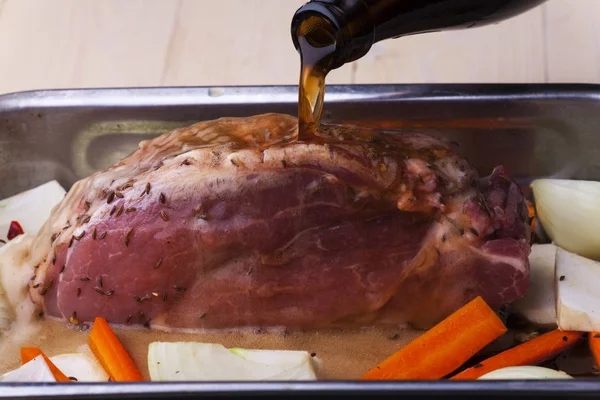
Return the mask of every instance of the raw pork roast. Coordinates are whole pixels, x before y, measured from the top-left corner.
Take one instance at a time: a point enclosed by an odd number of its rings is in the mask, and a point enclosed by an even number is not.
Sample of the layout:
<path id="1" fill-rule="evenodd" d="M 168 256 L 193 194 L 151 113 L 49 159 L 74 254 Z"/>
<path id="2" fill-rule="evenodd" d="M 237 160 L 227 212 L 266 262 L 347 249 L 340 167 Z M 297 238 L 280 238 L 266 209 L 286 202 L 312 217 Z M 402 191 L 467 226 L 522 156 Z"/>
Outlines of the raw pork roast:
<path id="1" fill-rule="evenodd" d="M 470 165 L 441 140 L 415 133 L 389 134 L 353 127 L 323 127 L 312 141 L 297 141 L 297 118 L 276 113 L 245 118 L 224 118 L 179 129 L 140 144 L 133 154 L 111 167 L 76 183 L 36 238 L 34 260 L 39 266 L 29 292 L 48 316 L 85 322 L 103 315 L 110 323 L 175 328 L 222 328 L 252 326 L 312 327 L 410 323 L 427 328 L 480 294 L 493 308 L 512 301 L 527 292 L 529 273 L 530 234 L 525 200 L 518 186 L 499 167 L 482 180 Z"/>

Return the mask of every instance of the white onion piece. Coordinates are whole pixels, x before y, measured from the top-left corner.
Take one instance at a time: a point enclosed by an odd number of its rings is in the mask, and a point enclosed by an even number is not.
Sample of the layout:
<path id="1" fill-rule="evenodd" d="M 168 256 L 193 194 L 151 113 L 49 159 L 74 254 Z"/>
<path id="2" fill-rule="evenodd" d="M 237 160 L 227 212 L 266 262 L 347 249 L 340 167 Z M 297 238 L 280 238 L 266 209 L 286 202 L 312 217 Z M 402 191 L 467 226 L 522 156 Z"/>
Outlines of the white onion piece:
<path id="1" fill-rule="evenodd" d="M 109 377 L 97 359 L 87 354 L 79 353 L 67 353 L 51 357 L 50 358 L 57 368 L 67 376 L 76 378 L 78 382 L 107 382 Z"/>
<path id="2" fill-rule="evenodd" d="M 219 344 L 191 342 L 154 342 L 149 345 L 148 358 L 148 364 L 151 381 L 241 381 L 280 380 L 317 380 L 318 361 L 308 353 L 303 351 L 258 350 L 234 349 L 230 350 Z"/>
<path id="3" fill-rule="evenodd" d="M 246 360 L 268 365 L 278 365 L 283 368 L 282 372 L 269 378 L 272 380 L 313 380 L 322 374 L 322 361 L 317 357 L 312 357 L 307 351 L 277 350 L 252 350 L 240 348 L 232 348 L 228 350 L 238 356 Z"/>
<path id="4" fill-rule="evenodd" d="M 0 376 L 0 381 L 5 382 L 25 382 L 29 383 L 36 382 L 56 382 L 56 381 L 48 365 L 41 354 L 15 370 L 10 371 Z"/>
<path id="5" fill-rule="evenodd" d="M 600 262 L 589 259 L 559 248 L 556 254 L 556 285 L 557 289 L 556 307 L 559 329 L 567 331 L 595 332 L 600 330 Z"/>
<path id="6" fill-rule="evenodd" d="M 35 236 L 32 234 L 26 233 L 16 237 L 4 246 L 0 248 L 0 330 L 7 330 L 11 328 L 12 323 L 20 313 L 27 318 L 31 302 L 29 296 L 27 288 L 31 277 L 34 273 L 33 267 L 24 261 L 29 255 L 30 248 Z"/>
<path id="7" fill-rule="evenodd" d="M 557 371 L 552 369 L 536 366 L 517 366 L 515 367 L 507 367 L 492 371 L 478 378 L 480 380 L 525 380 L 548 379 L 573 379 L 571 376 L 561 371 Z"/>
<path id="8" fill-rule="evenodd" d="M 0 239 L 6 243 L 0 242 L 0 331 L 8 330 L 17 315 L 26 315 L 33 309 L 33 305 L 30 301 L 27 289 L 33 270 L 25 261 L 29 255 L 31 244 L 41 228 L 46 222 L 55 206 L 62 201 L 66 192 L 57 181 L 51 181 L 44 184 L 2 200 L 0 200 Z M 12 221 L 18 221 L 25 233 L 8 241 L 7 234 Z"/>
<path id="9" fill-rule="evenodd" d="M 553 244 L 533 244 L 529 258 L 530 268 L 530 286 L 525 296 L 517 300 L 512 304 L 515 311 L 531 323 L 542 326 L 556 326 L 555 277 L 555 262 L 557 247 Z"/>
<path id="10" fill-rule="evenodd" d="M 25 233 L 36 235 L 46 222 L 55 206 L 61 202 L 66 193 L 65 189 L 56 181 L 51 181 L 44 184 L 2 200 L 0 202 L 0 239 L 7 240 L 7 234 L 11 221 L 18 221 Z"/>
<path id="11" fill-rule="evenodd" d="M 6 293 L 0 284 L 0 330 L 7 330 L 11 327 L 11 323 L 14 319 L 14 314 L 10 305 L 6 298 Z"/>
<path id="12" fill-rule="evenodd" d="M 535 199 L 537 216 L 548 236 L 555 244 L 569 251 L 591 259 L 600 260 L 600 182 L 557 179 L 538 179 L 531 184 Z"/>

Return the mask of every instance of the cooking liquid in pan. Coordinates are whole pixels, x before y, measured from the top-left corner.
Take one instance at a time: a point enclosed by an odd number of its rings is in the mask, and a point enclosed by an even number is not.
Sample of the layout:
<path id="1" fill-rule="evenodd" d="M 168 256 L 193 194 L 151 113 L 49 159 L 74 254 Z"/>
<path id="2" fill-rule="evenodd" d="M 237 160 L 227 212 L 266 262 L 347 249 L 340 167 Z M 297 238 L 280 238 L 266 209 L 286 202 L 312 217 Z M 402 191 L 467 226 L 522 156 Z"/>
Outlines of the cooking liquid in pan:
<path id="1" fill-rule="evenodd" d="M 141 372 L 145 380 L 150 380 L 147 363 L 148 345 L 154 341 L 177 342 L 204 342 L 221 344 L 229 348 L 238 347 L 250 349 L 283 350 L 299 350 L 313 353 L 323 361 L 323 380 L 355 380 L 389 356 L 421 335 L 424 331 L 408 328 L 377 327 L 344 329 L 323 329 L 287 332 L 283 330 L 244 329 L 227 331 L 212 331 L 193 333 L 170 332 L 142 329 L 120 328 L 114 325 L 113 329 Z M 20 363 L 20 346 L 35 346 L 40 348 L 49 356 L 68 353 L 81 352 L 91 354 L 87 344 L 89 333 L 89 326 L 76 327 L 68 326 L 64 321 L 42 320 L 32 325 L 13 330 L 0 344 L 0 374 L 19 367 Z M 579 345 L 555 359 L 545 362 L 542 366 L 559 369 L 575 377 L 594 377 L 594 361 L 589 352 L 586 341 L 582 341 Z M 471 366 L 517 343 L 512 337 L 518 337 L 519 329 L 513 329 L 514 335 L 509 334 L 490 345 L 467 363 L 464 367 Z"/>
<path id="2" fill-rule="evenodd" d="M 204 342 L 221 344 L 229 348 L 238 347 L 251 349 L 282 350 L 299 350 L 313 353 L 323 361 L 324 379 L 329 380 L 357 379 L 375 365 L 420 335 L 421 331 L 393 328 L 336 329 L 288 332 L 282 331 L 263 331 L 259 329 L 243 329 L 232 331 L 210 331 L 198 333 L 165 332 L 154 330 L 112 327 L 146 380 L 150 379 L 147 366 L 148 348 L 149 344 L 155 341 L 176 342 Z M 24 346 L 35 346 L 40 348 L 49 356 L 68 353 L 81 352 L 91 354 L 87 344 L 90 329 L 87 325 L 77 328 L 67 325 L 64 321 L 40 320 L 34 330 L 30 325 L 25 332 L 16 330 L 3 340 L 0 346 L 0 374 L 19 367 L 20 363 L 19 347 Z"/>
<path id="3" fill-rule="evenodd" d="M 283 331 L 263 331 L 259 329 L 247 329 L 232 331 L 211 331 L 194 333 L 166 332 L 153 330 L 123 329 L 115 327 L 115 331 L 132 357 L 145 378 L 149 379 L 147 367 L 147 357 L 148 345 L 154 341 L 194 341 L 220 343 L 227 347 L 239 347 L 257 349 L 303 350 L 314 353 L 323 360 L 325 379 L 356 379 L 378 363 L 420 335 L 423 331 L 402 327 L 376 327 L 349 329 L 329 329 L 289 332 Z M 322 112 L 325 89 L 325 77 L 334 68 L 333 59 L 336 48 L 336 38 L 332 27 L 326 19 L 315 16 L 304 20 L 296 30 L 301 62 L 298 105 L 299 129 L 299 140 L 314 140 Z M 19 346 L 38 346 L 50 356 L 59 354 L 85 350 L 89 332 L 84 329 L 67 326 L 65 322 L 40 319 L 25 332 L 17 329 L 4 339 L 0 349 L 0 373 L 20 365 Z M 593 363 L 588 356 L 584 364 L 576 359 L 577 369 L 588 371 Z M 576 371 L 562 365 L 561 369 L 578 376 Z M 489 350 L 493 353 L 496 346 L 500 351 L 503 346 L 493 343 Z"/>

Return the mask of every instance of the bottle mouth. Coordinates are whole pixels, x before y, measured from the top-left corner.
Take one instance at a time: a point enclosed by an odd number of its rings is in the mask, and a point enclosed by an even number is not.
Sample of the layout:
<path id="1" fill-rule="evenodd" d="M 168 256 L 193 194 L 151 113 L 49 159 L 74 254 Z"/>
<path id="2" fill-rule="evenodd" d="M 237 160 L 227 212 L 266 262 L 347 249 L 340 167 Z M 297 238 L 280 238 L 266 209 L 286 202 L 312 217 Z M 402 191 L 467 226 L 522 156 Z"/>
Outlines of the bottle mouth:
<path id="1" fill-rule="evenodd" d="M 292 21 L 291 32 L 294 45 L 296 50 L 300 51 L 299 38 L 303 38 L 313 49 L 321 49 L 330 48 L 331 55 L 329 69 L 336 69 L 348 62 L 353 61 L 365 55 L 372 45 L 374 33 L 371 26 L 365 26 L 362 19 L 357 19 L 362 22 L 357 28 L 355 18 L 353 24 L 349 23 L 349 19 L 355 15 L 348 15 L 334 4 L 321 2 L 313 0 L 298 9 Z"/>
<path id="2" fill-rule="evenodd" d="M 330 18 L 322 12 L 311 9 L 313 4 L 309 3 L 295 14 L 292 24 L 292 37 L 296 50 L 304 56 L 301 52 L 305 51 L 304 46 L 308 45 L 312 50 L 321 52 L 321 51 L 329 53 L 329 69 L 334 69 L 344 64 L 337 61 L 339 50 L 339 37 L 340 30 L 335 24 L 334 20 Z M 300 40 L 303 42 L 301 46 Z"/>
<path id="3" fill-rule="evenodd" d="M 336 61 L 339 50 L 337 46 L 338 40 L 335 29 L 329 20 L 312 15 L 300 22 L 296 31 L 296 38 L 300 47 L 300 53 L 304 64 L 319 68 L 325 75 L 330 70 L 336 67 L 337 63 Z"/>
<path id="4" fill-rule="evenodd" d="M 310 15 L 301 21 L 296 30 L 296 37 L 300 36 L 304 37 L 310 46 L 317 48 L 329 47 L 336 44 L 338 40 L 336 36 L 336 30 L 330 20 L 314 15 Z"/>

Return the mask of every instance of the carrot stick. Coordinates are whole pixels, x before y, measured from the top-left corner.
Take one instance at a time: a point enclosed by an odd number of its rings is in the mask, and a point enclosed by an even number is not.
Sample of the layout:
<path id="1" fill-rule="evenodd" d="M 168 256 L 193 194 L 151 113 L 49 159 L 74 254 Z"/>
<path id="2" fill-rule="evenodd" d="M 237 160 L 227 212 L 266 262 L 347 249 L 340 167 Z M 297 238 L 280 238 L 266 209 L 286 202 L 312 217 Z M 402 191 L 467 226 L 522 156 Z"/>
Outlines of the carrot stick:
<path id="1" fill-rule="evenodd" d="M 494 312 L 481 297 L 477 297 L 409 344 L 392 355 L 361 377 L 361 380 L 430 380 L 439 379 L 453 372 L 484 347 L 505 333 L 507 329 Z"/>
<path id="2" fill-rule="evenodd" d="M 484 375 L 489 372 L 502 368 L 516 366 L 537 365 L 555 356 L 576 344 L 583 334 L 582 332 L 564 332 L 557 329 L 522 344 L 507 350 L 457 374 L 449 379 L 454 380 L 474 380 Z"/>
<path id="3" fill-rule="evenodd" d="M 600 366 L 600 332 L 590 332 L 589 337 L 589 346 L 595 360 L 597 366 Z"/>
<path id="4" fill-rule="evenodd" d="M 535 208 L 534 208 L 533 204 L 532 204 L 528 202 L 527 204 L 530 221 L 531 230 L 532 234 L 535 232 L 536 224 Z"/>
<path id="5" fill-rule="evenodd" d="M 140 373 L 134 364 L 131 358 L 104 318 L 97 316 L 91 330 L 88 343 L 92 351 L 110 377 L 114 381 L 142 381 L 143 379 Z"/>
<path id="6" fill-rule="evenodd" d="M 39 348 L 33 347 L 20 347 L 21 361 L 23 365 L 40 355 L 42 355 L 49 368 L 57 382 L 71 382 L 71 380 L 59 369 L 50 360 Z"/>

